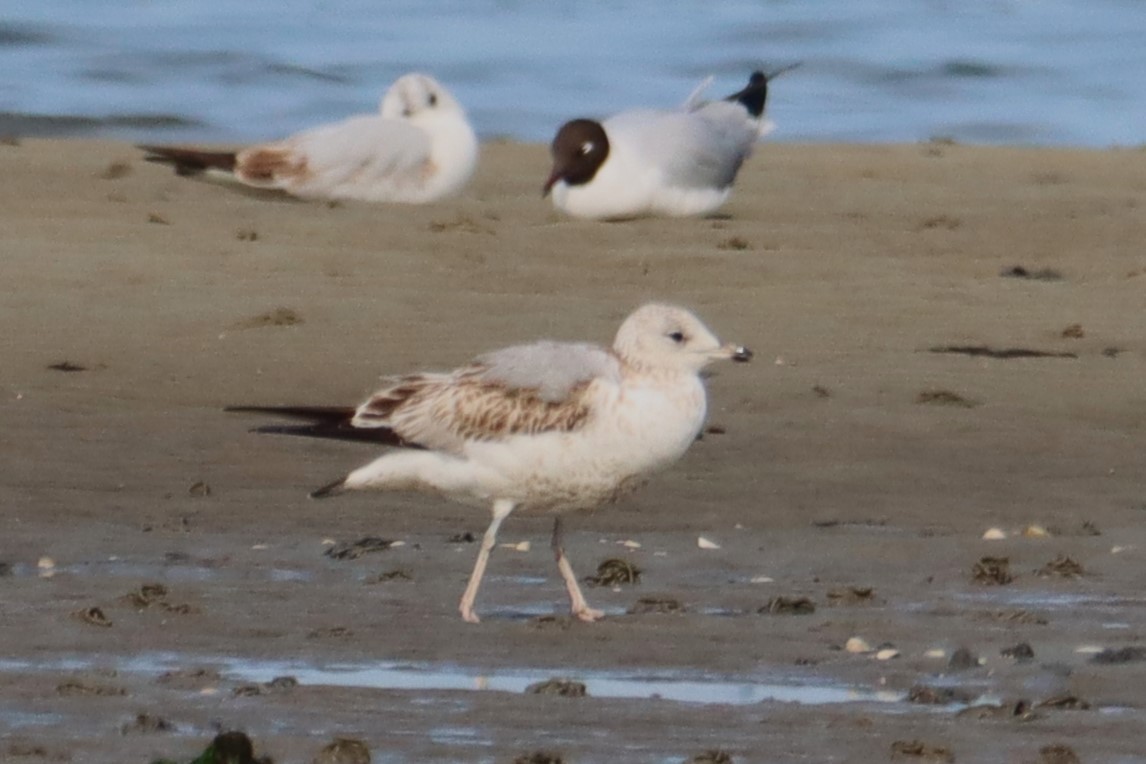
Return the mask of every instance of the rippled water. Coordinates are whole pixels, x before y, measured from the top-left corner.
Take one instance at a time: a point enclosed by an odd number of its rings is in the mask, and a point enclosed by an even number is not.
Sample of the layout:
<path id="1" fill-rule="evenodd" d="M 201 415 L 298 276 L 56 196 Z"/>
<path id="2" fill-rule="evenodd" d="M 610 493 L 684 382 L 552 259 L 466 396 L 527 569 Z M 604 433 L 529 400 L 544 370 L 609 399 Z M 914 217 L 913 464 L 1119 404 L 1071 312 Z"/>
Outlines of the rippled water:
<path id="1" fill-rule="evenodd" d="M 574 115 L 601 116 L 629 105 L 679 104 L 701 78 L 716 74 L 715 95 L 738 89 L 750 69 L 802 61 L 804 66 L 778 80 L 771 95 L 778 140 L 916 141 L 942 135 L 966 142 L 1105 145 L 1146 143 L 1146 4 L 1135 0 L 730 0 L 711 2 L 667 0 L 572 0 L 537 3 L 485 0 L 248 0 L 238 3 L 215 0 L 54 0 L 9 5 L 0 16 L 0 133 L 109 136 L 133 140 L 242 141 L 279 136 L 322 121 L 373 109 L 386 85 L 407 70 L 435 73 L 467 106 L 481 135 L 547 141 L 557 124 Z"/>

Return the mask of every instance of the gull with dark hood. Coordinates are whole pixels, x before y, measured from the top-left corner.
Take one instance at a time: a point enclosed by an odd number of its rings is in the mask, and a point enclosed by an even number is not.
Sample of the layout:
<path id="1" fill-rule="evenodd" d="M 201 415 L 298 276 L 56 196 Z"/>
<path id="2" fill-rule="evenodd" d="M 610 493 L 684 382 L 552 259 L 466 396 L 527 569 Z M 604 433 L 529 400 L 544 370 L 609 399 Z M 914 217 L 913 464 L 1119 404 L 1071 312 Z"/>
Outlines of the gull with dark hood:
<path id="1" fill-rule="evenodd" d="M 769 74 L 754 72 L 745 88 L 721 100 L 708 102 L 700 98 L 711 78 L 698 87 L 679 110 L 640 109 L 622 112 L 603 121 L 582 118 L 569 121 L 559 129 L 551 145 L 552 169 L 543 187 L 543 195 L 551 195 L 555 207 L 575 217 L 598 219 L 622 219 L 647 215 L 692 216 L 712 213 L 725 202 L 740 168 L 756 142 L 770 127 L 765 111 L 769 81 L 792 66 Z"/>

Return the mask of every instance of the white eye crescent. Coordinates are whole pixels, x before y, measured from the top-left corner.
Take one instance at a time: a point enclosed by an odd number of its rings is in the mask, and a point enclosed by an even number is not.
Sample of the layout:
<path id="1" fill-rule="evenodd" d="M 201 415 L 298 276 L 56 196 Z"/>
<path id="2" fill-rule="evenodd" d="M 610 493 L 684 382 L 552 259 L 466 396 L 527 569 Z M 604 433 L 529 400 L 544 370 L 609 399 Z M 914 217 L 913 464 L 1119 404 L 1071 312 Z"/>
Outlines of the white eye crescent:
<path id="1" fill-rule="evenodd" d="M 581 145 L 580 150 L 580 155 L 587 155 L 592 152 L 595 146 L 592 141 L 586 141 Z"/>

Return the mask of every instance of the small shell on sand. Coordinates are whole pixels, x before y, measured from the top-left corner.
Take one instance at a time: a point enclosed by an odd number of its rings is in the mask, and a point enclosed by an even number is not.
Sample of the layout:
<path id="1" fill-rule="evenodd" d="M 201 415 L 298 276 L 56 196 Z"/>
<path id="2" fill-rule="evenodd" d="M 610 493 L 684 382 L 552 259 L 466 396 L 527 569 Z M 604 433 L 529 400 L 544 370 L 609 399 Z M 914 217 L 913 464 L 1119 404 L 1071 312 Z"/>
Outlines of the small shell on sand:
<path id="1" fill-rule="evenodd" d="M 885 648 L 877 651 L 875 657 L 877 660 L 884 661 L 899 657 L 900 651 L 893 648 Z"/>
<path id="2" fill-rule="evenodd" d="M 845 644 L 845 650 L 850 653 L 858 654 L 863 653 L 869 653 L 873 651 L 872 647 L 866 640 L 861 637 L 850 637 Z"/>
<path id="3" fill-rule="evenodd" d="M 720 545 L 704 537 L 698 537 L 697 542 L 698 547 L 702 549 L 711 550 L 721 549 Z"/>
<path id="4" fill-rule="evenodd" d="M 982 537 L 985 540 L 1001 540 L 1006 538 L 1006 532 L 1000 528 L 995 527 L 987 530 Z"/>

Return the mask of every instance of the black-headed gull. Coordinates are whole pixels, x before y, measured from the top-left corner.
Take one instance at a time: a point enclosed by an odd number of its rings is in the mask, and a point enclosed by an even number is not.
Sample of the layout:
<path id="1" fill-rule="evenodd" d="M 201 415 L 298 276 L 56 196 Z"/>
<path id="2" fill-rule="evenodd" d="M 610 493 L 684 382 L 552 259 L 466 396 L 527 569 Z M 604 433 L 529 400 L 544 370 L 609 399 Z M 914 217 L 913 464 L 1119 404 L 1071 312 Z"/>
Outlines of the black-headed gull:
<path id="1" fill-rule="evenodd" d="M 280 141 L 252 146 L 237 152 L 215 152 L 173 147 L 143 146 L 152 161 L 173 164 L 179 174 L 195 174 L 206 171 L 223 171 L 247 186 L 276 189 L 304 199 L 353 199 L 371 202 L 428 203 L 457 193 L 470 180 L 477 163 L 478 141 L 462 107 L 442 85 L 426 74 L 410 73 L 396 80 L 382 99 L 379 114 L 357 116 L 313 128 Z"/>
<path id="2" fill-rule="evenodd" d="M 674 110 L 639 109 L 622 112 L 605 120 L 575 119 L 562 125 L 551 144 L 553 167 L 542 193 L 551 195 L 556 208 L 574 217 L 594 219 L 624 219 L 649 215 L 680 216 L 704 215 L 715 211 L 727 198 L 740 167 L 751 152 L 754 144 L 771 126 L 764 116 L 769 80 L 788 68 L 769 75 L 754 71 L 746 88 L 719 101 L 705 102 L 700 97 L 712 78 L 699 85 L 682 107 Z"/>
<path id="3" fill-rule="evenodd" d="M 385 379 L 385 385 L 357 408 L 287 407 L 234 407 L 229 410 L 279 414 L 306 420 L 308 424 L 260 427 L 256 431 L 376 442 L 397 448 L 311 494 L 318 498 L 352 490 L 418 490 L 490 508 L 493 515 L 459 608 L 465 621 L 478 622 L 473 604 L 501 523 L 516 509 L 555 513 L 590 508 L 614 501 L 679 459 L 696 439 L 706 416 L 706 391 L 699 372 L 714 360 L 748 361 L 752 355 L 747 348 L 721 343 L 699 319 L 683 308 L 649 303 L 632 312 L 620 326 L 611 349 L 585 343 L 536 342 L 490 352 L 451 372 L 413 374 Z M 570 599 L 571 613 L 590 622 L 604 615 L 588 606 L 563 550 L 559 513 L 551 544 Z"/>

